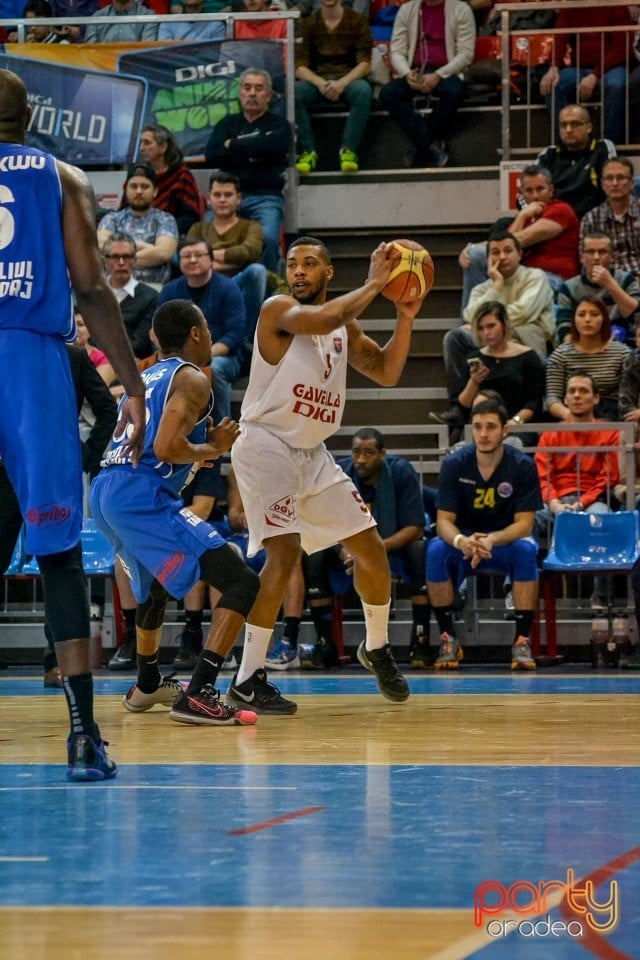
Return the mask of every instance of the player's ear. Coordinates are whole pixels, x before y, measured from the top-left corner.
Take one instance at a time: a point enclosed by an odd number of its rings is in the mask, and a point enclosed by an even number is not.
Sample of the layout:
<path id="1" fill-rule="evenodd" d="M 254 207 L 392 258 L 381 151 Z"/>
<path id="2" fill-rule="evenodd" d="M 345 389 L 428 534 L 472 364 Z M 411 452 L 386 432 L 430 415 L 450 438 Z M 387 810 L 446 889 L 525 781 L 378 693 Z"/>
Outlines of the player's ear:
<path id="1" fill-rule="evenodd" d="M 332 280 L 334 276 L 334 269 L 333 265 L 329 264 L 327 266 L 326 277 L 328 282 Z"/>

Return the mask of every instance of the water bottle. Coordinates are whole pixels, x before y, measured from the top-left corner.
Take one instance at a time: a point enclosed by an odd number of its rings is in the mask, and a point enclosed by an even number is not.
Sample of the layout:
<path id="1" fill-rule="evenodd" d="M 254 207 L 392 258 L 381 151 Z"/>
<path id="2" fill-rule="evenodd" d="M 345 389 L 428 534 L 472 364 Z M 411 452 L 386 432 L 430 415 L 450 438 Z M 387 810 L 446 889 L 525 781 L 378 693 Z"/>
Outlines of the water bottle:
<path id="1" fill-rule="evenodd" d="M 628 617 L 624 616 L 613 618 L 612 631 L 612 639 L 614 650 L 615 663 L 613 665 L 618 666 L 620 658 L 628 656 L 630 648 L 630 626 Z"/>
<path id="2" fill-rule="evenodd" d="M 591 651 L 592 653 L 591 662 L 594 669 L 604 665 L 606 662 L 607 647 L 610 641 L 609 632 L 609 622 L 607 618 L 596 618 L 592 620 L 591 645 Z"/>

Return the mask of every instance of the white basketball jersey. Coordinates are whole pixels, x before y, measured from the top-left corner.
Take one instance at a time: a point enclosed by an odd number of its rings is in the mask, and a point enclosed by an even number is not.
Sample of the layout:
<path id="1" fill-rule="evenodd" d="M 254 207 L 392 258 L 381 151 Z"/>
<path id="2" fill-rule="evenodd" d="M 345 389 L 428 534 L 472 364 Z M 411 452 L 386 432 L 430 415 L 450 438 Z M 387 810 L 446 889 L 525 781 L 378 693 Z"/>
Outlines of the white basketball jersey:
<path id="1" fill-rule="evenodd" d="M 284 441 L 293 448 L 306 449 L 313 448 L 337 431 L 340 426 L 345 402 L 348 343 L 346 327 L 342 327 L 326 335 L 295 335 L 285 355 L 276 366 L 266 363 L 260 354 L 256 338 L 254 344 L 249 383 L 242 405 L 241 422 L 257 422 L 273 430 Z"/>

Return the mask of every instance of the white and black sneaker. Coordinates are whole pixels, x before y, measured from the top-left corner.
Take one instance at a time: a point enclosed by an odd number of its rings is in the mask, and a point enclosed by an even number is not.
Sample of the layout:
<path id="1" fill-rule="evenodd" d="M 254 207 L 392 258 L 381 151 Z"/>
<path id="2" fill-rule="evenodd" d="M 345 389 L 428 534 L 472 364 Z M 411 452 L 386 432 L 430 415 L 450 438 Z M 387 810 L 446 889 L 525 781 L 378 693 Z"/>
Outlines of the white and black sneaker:
<path id="1" fill-rule="evenodd" d="M 237 683 L 237 673 L 233 678 L 226 698 L 235 705 L 247 708 L 259 714 L 292 715 L 297 711 L 297 704 L 282 697 L 277 687 L 269 682 L 265 670 L 258 669 L 245 681 L 240 684 Z"/>
<path id="2" fill-rule="evenodd" d="M 185 688 L 182 683 L 174 679 L 175 673 L 162 678 L 161 682 L 154 692 L 148 693 L 143 693 L 135 682 L 123 697 L 123 706 L 131 712 L 144 712 L 150 709 L 156 704 L 171 708 L 176 698 L 182 694 Z"/>

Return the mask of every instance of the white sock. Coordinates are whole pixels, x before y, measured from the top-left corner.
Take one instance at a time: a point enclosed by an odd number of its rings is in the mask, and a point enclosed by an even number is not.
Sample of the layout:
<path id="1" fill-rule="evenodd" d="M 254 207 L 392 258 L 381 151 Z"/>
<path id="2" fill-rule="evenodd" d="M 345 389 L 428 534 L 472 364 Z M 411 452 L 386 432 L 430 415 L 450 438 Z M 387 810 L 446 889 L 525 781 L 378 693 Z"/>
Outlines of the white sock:
<path id="1" fill-rule="evenodd" d="M 367 650 L 379 649 L 385 646 L 388 642 L 388 626 L 390 606 L 390 601 L 383 605 L 372 605 L 362 601 L 362 605 L 365 617 L 366 635 L 366 641 L 365 646 Z"/>
<path id="2" fill-rule="evenodd" d="M 237 683 L 239 684 L 250 678 L 256 670 L 264 669 L 265 660 L 273 629 L 261 627 L 247 623 L 245 630 L 245 635 L 242 659 L 237 676 Z"/>

